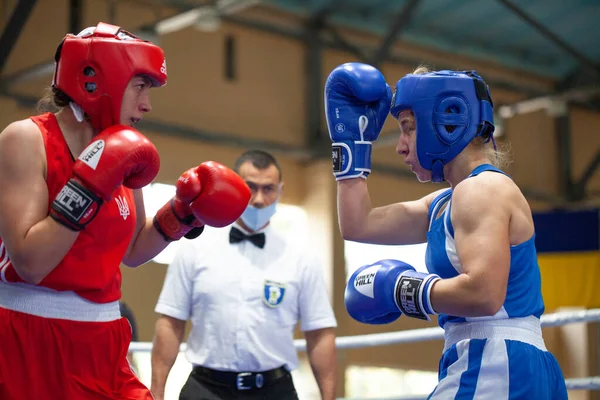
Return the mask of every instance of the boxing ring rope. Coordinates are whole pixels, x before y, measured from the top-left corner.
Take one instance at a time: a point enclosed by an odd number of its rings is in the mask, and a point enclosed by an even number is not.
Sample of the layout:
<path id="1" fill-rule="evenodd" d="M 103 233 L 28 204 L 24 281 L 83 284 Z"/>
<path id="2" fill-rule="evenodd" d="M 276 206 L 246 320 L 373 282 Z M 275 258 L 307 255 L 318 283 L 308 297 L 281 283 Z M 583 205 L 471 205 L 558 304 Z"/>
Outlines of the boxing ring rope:
<path id="1" fill-rule="evenodd" d="M 600 390 L 600 376 L 595 377 L 569 379 L 565 380 L 566 384 L 568 390 Z M 340 398 L 336 400 L 427 400 L 427 395 L 410 395 L 408 396 L 391 397 L 365 398 L 360 398 L 356 397 L 350 398 Z"/>
<path id="2" fill-rule="evenodd" d="M 444 335 L 443 329 L 439 327 L 412 329 L 412 330 L 350 336 L 336 337 L 336 348 L 341 349 L 350 349 L 427 341 L 443 339 Z M 566 311 L 542 315 L 541 320 L 541 327 L 552 327 L 584 322 L 600 322 L 600 309 L 587 309 L 589 310 Z M 567 379 L 566 384 L 569 390 L 600 390 L 600 376 L 583 378 Z M 150 352 L 152 348 L 152 342 L 132 342 L 129 348 L 131 352 Z M 377 400 L 424 400 L 427 396 L 409 396 L 411 397 L 378 398 Z M 298 351 L 306 351 L 306 340 L 297 338 L 293 343 Z M 184 342 L 180 347 L 180 352 L 187 350 Z M 344 400 L 362 400 L 356 398 Z"/>

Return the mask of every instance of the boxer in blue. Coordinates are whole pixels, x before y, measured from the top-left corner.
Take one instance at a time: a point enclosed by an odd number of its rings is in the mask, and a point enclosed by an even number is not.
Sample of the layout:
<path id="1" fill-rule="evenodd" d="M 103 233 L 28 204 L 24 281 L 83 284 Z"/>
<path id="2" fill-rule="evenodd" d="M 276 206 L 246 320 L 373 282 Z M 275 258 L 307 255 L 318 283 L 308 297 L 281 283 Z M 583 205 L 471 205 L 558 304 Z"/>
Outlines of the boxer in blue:
<path id="1" fill-rule="evenodd" d="M 474 71 L 426 71 L 421 69 L 405 76 L 396 83 L 393 93 L 380 72 L 367 64 L 347 63 L 333 70 L 325 85 L 325 108 L 332 145 L 334 175 L 338 181 L 338 209 L 340 230 L 346 240 L 376 244 L 401 245 L 427 242 L 426 259 L 427 273 L 418 272 L 411 266 L 399 260 L 383 260 L 358 268 L 349 279 L 345 295 L 346 309 L 353 318 L 366 324 L 386 324 L 404 316 L 430 320 L 430 315 L 439 314 L 438 320 L 445 333 L 445 346 L 439 366 L 439 382 L 429 399 L 521 399 L 526 400 L 567 399 L 564 377 L 555 358 L 545 347 L 539 319 L 544 311 L 540 274 L 534 242 L 535 234 L 531 211 L 525 198 L 511 178 L 494 165 L 501 158 L 494 141 L 493 105 L 488 86 Z M 372 142 L 377 139 L 389 112 L 398 122 L 400 133 L 396 149 L 421 182 L 448 182 L 450 186 L 417 200 L 372 208 L 366 182 L 370 171 Z"/>

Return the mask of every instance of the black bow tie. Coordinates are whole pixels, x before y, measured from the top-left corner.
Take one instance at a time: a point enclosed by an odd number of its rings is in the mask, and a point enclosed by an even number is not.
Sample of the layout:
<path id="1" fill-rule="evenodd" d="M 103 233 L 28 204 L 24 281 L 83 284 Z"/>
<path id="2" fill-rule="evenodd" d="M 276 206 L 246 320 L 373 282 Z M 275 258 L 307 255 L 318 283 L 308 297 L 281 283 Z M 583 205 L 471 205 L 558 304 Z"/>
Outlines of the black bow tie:
<path id="1" fill-rule="evenodd" d="M 256 246 L 260 248 L 264 248 L 265 242 L 265 233 L 259 233 L 248 235 L 244 234 L 243 232 L 236 228 L 232 227 L 230 232 L 229 239 L 230 243 L 238 243 L 243 241 L 248 240 Z"/>

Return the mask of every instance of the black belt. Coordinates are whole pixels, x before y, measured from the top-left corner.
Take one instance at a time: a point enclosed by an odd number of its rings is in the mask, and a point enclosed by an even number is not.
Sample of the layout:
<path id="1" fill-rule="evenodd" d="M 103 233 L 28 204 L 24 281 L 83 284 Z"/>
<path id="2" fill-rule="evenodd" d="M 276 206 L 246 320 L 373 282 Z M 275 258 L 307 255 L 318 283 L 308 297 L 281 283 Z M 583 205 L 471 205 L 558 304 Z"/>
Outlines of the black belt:
<path id="1" fill-rule="evenodd" d="M 289 375 L 289 372 L 283 366 L 275 369 L 259 372 L 238 372 L 214 370 L 200 366 L 195 366 L 193 369 L 193 373 L 210 379 L 217 382 L 240 390 L 259 389 L 267 385 L 273 381 Z"/>

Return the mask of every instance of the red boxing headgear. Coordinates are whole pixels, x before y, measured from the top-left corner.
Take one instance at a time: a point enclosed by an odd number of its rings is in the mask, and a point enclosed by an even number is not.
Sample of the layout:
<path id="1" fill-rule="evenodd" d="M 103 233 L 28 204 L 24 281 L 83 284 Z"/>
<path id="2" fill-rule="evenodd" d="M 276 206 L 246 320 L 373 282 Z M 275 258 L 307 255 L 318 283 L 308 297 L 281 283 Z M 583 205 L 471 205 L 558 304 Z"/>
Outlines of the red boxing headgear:
<path id="1" fill-rule="evenodd" d="M 55 58 L 55 69 L 52 86 L 63 92 L 82 108 L 90 119 L 93 127 L 99 131 L 120 123 L 120 113 L 124 92 L 130 80 L 137 75 L 143 75 L 149 77 L 157 87 L 165 85 L 167 81 L 166 63 L 163 50 L 156 45 L 140 39 L 119 27 L 101 22 L 94 28 L 88 28 L 77 35 L 67 34 L 58 47 Z"/>

